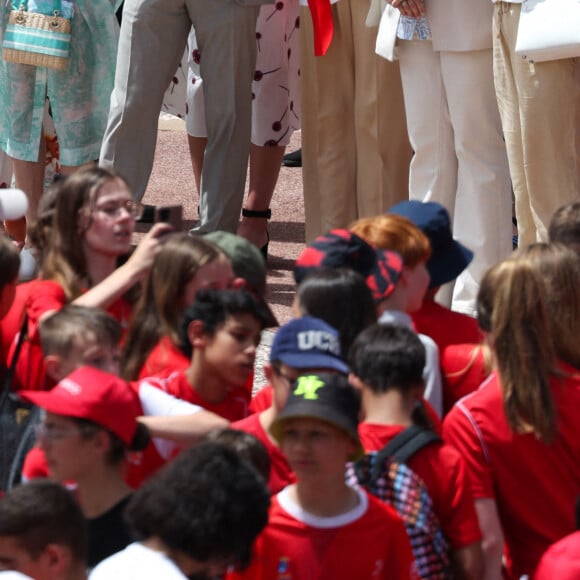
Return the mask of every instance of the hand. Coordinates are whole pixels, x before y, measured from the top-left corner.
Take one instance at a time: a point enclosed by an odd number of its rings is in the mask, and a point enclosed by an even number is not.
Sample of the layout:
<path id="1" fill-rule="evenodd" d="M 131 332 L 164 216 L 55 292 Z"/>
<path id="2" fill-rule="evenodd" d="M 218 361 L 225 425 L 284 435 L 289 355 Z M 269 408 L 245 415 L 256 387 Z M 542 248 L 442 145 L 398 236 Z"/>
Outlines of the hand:
<path id="1" fill-rule="evenodd" d="M 423 0 L 392 0 L 391 5 L 396 8 L 400 11 L 402 15 L 410 17 L 417 18 L 425 15 L 425 9 Z"/>
<path id="2" fill-rule="evenodd" d="M 169 224 L 163 223 L 157 223 L 151 228 L 138 245 L 126 264 L 133 272 L 136 277 L 141 279 L 147 275 L 151 268 L 156 257 L 165 241 L 165 235 L 172 232 L 173 228 Z"/>

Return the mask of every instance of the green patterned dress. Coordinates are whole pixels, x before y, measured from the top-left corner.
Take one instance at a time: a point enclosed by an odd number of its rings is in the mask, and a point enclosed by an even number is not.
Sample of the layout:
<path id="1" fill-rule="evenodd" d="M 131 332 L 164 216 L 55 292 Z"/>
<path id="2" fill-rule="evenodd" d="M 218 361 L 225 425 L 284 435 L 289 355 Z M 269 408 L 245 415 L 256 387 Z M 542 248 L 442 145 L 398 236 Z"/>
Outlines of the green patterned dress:
<path id="1" fill-rule="evenodd" d="M 13 158 L 26 161 L 37 161 L 42 133 L 42 122 L 46 97 L 49 99 L 59 144 L 61 165 L 76 166 L 98 159 L 102 139 L 105 131 L 114 79 L 119 27 L 114 13 L 121 0 L 74 0 L 70 56 L 67 69 L 60 70 L 9 63 L 0 59 L 0 148 Z M 9 3 L 4 10 L 0 38 L 1 42 L 8 21 Z M 50 0 L 36 0 L 39 4 Z M 67 11 L 63 1 L 63 12 Z"/>

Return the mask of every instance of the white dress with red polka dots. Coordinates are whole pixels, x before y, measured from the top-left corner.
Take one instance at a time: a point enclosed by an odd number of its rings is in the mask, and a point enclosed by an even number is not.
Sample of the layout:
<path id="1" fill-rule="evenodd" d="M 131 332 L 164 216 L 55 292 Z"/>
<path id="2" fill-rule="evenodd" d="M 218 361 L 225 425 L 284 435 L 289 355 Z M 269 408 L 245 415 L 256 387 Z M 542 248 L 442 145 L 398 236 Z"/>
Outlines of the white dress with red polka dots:
<path id="1" fill-rule="evenodd" d="M 300 129 L 300 31 L 299 4 L 298 0 L 279 0 L 274 4 L 268 4 L 261 7 L 256 27 L 257 61 L 253 84 L 252 143 L 259 146 L 284 146 L 288 144 L 293 131 Z M 199 63 L 202 56 L 197 49 L 195 34 L 192 29 L 189 39 L 189 66 L 187 84 L 187 107 L 186 112 L 187 130 L 190 135 L 197 137 L 206 137 L 203 100 L 202 81 L 200 76 Z"/>

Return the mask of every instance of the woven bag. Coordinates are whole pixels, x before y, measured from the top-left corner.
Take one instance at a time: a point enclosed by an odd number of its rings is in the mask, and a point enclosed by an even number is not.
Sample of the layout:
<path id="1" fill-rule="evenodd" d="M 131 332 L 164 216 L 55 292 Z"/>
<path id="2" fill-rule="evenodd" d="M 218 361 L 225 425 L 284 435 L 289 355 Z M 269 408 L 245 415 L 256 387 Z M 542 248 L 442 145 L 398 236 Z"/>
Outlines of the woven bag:
<path id="1" fill-rule="evenodd" d="M 69 56 L 71 37 L 71 19 L 60 17 L 61 11 L 61 0 L 55 0 L 53 15 L 48 15 L 27 11 L 27 0 L 23 0 L 18 10 L 11 9 L 4 39 L 2 56 L 3 60 L 14 63 L 46 67 L 62 70 L 66 68 Z"/>

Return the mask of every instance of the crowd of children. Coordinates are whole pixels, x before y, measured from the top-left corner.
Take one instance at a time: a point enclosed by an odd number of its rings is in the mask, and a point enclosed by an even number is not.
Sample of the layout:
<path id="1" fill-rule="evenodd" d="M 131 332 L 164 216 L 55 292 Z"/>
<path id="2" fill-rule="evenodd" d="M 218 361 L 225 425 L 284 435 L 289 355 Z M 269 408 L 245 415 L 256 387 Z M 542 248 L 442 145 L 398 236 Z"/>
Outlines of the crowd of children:
<path id="1" fill-rule="evenodd" d="M 3 462 L 24 482 L 14 487 L 1 473 L 4 497 L 0 500 L 0 568 L 37 580 L 199 579 L 258 580 L 448 579 L 471 580 L 578 578 L 578 535 L 574 509 L 580 494 L 580 342 L 576 339 L 580 321 L 580 203 L 558 210 L 550 228 L 551 243 L 526 246 L 490 269 L 481 281 L 476 320 L 440 306 L 435 297 L 468 266 L 474 254 L 452 238 L 447 210 L 435 203 L 403 202 L 386 214 L 357 221 L 350 229 L 334 230 L 310 243 L 296 261 L 294 319 L 277 329 L 263 371 L 269 384 L 255 393 L 254 370 L 262 330 L 277 324 L 266 300 L 266 269 L 259 251 L 237 235 L 217 232 L 202 238 L 173 233 L 167 224 L 155 225 L 128 258 L 137 209 L 123 180 L 107 170 L 90 168 L 57 183 L 44 200 L 31 239 L 42 240 L 40 279 L 17 286 L 18 253 L 8 240 L 0 237 L 0 318 L 4 388 L 0 397 Z M 19 424 L 27 425 L 14 450 L 3 445 Z"/>

